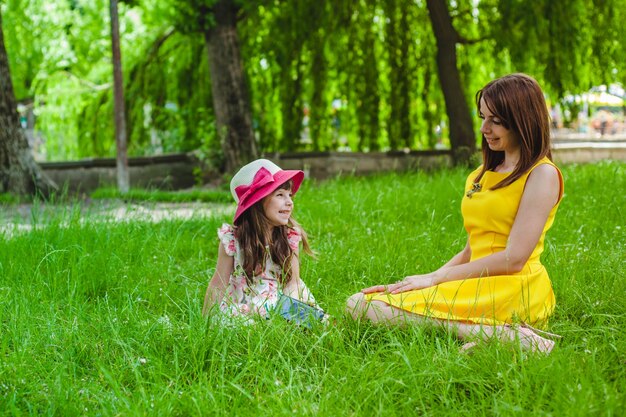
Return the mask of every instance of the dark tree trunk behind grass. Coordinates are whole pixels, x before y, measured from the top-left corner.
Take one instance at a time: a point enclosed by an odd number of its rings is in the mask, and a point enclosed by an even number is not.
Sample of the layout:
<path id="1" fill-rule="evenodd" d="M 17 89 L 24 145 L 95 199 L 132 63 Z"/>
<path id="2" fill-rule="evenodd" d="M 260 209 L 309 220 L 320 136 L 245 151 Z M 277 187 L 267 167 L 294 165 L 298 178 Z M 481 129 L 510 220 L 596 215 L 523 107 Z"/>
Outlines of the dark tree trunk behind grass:
<path id="1" fill-rule="evenodd" d="M 125 107 L 123 89 L 123 82 L 121 56 L 119 32 L 118 5 L 118 0 L 110 0 L 111 35 L 112 45 L 112 56 L 114 83 L 114 107 L 115 121 L 117 179 L 118 190 L 125 195 L 129 190 L 129 177 L 127 151 L 127 143 L 126 124 Z"/>
<path id="2" fill-rule="evenodd" d="M 219 0 L 211 9 L 203 11 L 205 20 L 209 18 L 209 11 L 213 12 L 214 24 L 205 29 L 204 34 L 207 47 L 210 68 L 213 102 L 217 129 L 225 159 L 227 172 L 232 172 L 242 165 L 256 158 L 258 154 L 252 127 L 251 110 L 243 67 L 237 31 L 237 19 L 238 7 L 233 0 Z"/>
<path id="3" fill-rule="evenodd" d="M 431 22 L 437 45 L 437 55 L 436 59 L 441 86 L 444 96 L 450 128 L 450 137 L 451 147 L 455 164 L 467 164 L 476 147 L 471 115 L 465 97 L 457 65 L 456 46 L 459 36 L 452 24 L 452 20 L 445 0 L 427 0 L 427 5 Z"/>
<path id="4" fill-rule="evenodd" d="M 16 101 L 8 63 L 8 59 L 4 43 L 4 37 L 2 31 L 2 18 L 0 14 L 0 193 L 9 192 L 22 195 L 38 192 L 45 196 L 57 189 L 56 184 L 48 178 L 34 160 L 25 135 L 19 123 Z"/>

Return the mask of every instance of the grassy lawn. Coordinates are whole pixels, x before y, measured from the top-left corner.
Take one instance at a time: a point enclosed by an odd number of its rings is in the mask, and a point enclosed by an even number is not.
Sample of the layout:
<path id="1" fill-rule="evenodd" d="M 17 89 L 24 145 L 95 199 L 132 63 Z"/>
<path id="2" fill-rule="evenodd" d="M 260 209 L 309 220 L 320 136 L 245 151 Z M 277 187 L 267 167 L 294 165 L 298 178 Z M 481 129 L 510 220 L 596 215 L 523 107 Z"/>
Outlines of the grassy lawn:
<path id="1" fill-rule="evenodd" d="M 305 330 L 276 320 L 245 328 L 219 328 L 201 318 L 202 297 L 217 256 L 216 229 L 228 216 L 158 222 L 97 220 L 72 209 L 38 220 L 47 226 L 0 237 L 0 415 L 197 415 L 280 416 L 303 415 L 344 416 L 356 415 L 511 416 L 621 416 L 626 409 L 626 163 L 565 166 L 565 195 L 552 230 L 548 234 L 543 260 L 550 272 L 557 298 L 557 308 L 549 329 L 564 336 L 549 357 L 525 354 L 507 345 L 491 344 L 469 356 L 459 353 L 460 342 L 440 331 L 409 327 L 401 329 L 374 326 L 341 319 L 345 298 L 365 285 L 396 280 L 407 274 L 434 269 L 463 247 L 465 239 L 460 212 L 460 200 L 467 171 L 461 170 L 357 178 L 347 177 L 320 183 L 306 183 L 296 197 L 296 215 L 310 235 L 318 259 L 303 258 L 302 275 L 326 310 L 338 319 L 335 326 Z"/>
<path id="2" fill-rule="evenodd" d="M 90 195 L 91 198 L 100 200 L 105 199 L 122 199 L 126 201 L 142 201 L 165 202 L 208 202 L 229 203 L 233 200 L 229 190 L 203 190 L 181 191 L 165 191 L 137 189 L 130 189 L 128 193 L 121 195 L 117 189 L 111 188 L 99 188 Z"/>

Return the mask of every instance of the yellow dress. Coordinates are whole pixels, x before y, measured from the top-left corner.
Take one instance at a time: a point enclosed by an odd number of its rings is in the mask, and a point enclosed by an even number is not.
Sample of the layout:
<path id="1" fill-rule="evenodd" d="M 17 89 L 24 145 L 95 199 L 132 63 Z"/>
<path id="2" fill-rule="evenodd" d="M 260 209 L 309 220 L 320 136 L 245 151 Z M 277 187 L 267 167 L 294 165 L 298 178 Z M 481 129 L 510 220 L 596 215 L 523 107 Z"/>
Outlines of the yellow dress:
<path id="1" fill-rule="evenodd" d="M 374 293 L 367 296 L 367 300 L 378 300 L 400 309 L 416 314 L 441 319 L 495 325 L 519 321 L 542 326 L 554 310 L 555 299 L 549 277 L 539 258 L 543 251 L 545 234 L 552 225 L 563 191 L 562 175 L 559 170 L 560 184 L 559 202 L 552 208 L 542 234 L 528 261 L 520 272 L 513 274 L 452 281 L 427 288 L 393 295 L 385 293 Z M 481 180 L 481 190 L 469 196 L 464 195 L 461 206 L 465 228 L 468 234 L 472 261 L 504 250 L 516 215 L 528 175 L 538 165 L 546 163 L 555 166 L 548 158 L 542 158 L 526 173 L 510 185 L 492 191 L 488 189 L 510 174 L 486 171 Z M 465 193 L 470 190 L 479 171 L 480 167 L 468 176 L 465 186 Z"/>

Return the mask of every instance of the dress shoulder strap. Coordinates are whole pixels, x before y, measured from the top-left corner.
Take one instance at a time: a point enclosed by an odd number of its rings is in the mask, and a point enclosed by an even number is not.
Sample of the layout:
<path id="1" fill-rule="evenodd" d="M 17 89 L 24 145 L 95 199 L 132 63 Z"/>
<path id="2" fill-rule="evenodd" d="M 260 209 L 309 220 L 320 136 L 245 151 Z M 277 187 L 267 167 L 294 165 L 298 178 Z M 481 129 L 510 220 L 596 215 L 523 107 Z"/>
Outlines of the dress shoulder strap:
<path id="1" fill-rule="evenodd" d="M 294 251 L 298 249 L 299 244 L 302 239 L 301 231 L 297 228 L 293 227 L 295 228 L 289 228 L 287 234 L 288 241 L 290 248 Z"/>
<path id="2" fill-rule="evenodd" d="M 234 256 L 237 252 L 237 243 L 234 234 L 234 227 L 228 224 L 224 223 L 217 231 L 218 237 L 226 252 L 230 256 Z"/>

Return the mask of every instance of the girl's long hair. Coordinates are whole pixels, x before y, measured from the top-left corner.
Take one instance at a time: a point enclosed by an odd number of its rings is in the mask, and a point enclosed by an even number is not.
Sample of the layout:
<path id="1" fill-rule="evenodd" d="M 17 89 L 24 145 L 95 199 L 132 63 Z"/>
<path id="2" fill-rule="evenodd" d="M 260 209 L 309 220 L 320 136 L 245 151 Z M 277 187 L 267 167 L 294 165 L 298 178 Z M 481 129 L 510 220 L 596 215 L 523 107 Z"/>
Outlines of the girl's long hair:
<path id="1" fill-rule="evenodd" d="M 530 76 L 519 73 L 505 76 L 492 81 L 476 93 L 476 103 L 479 114 L 481 98 L 492 114 L 500 119 L 504 127 L 511 130 L 520 143 L 520 159 L 512 173 L 490 189 L 496 189 L 504 187 L 512 183 L 520 177 L 538 161 L 546 156 L 551 159 L 550 142 L 550 117 L 543 93 L 537 82 Z M 478 183 L 487 170 L 494 170 L 504 159 L 504 151 L 491 151 L 483 134 L 482 137 L 483 167 L 473 182 Z"/>
<path id="2" fill-rule="evenodd" d="M 242 252 L 243 267 L 248 284 L 252 284 L 253 277 L 262 273 L 265 269 L 267 256 L 271 257 L 272 262 L 280 267 L 278 279 L 283 287 L 292 279 L 291 262 L 295 254 L 289 245 L 288 236 L 289 229 L 296 229 L 300 232 L 304 251 L 310 255 L 314 255 L 309 245 L 306 233 L 294 218 L 290 218 L 286 226 L 273 227 L 263 211 L 263 199 L 241 214 L 235 223 L 235 236 Z M 290 190 L 292 186 L 292 181 L 288 181 L 282 185 L 278 189 Z"/>

